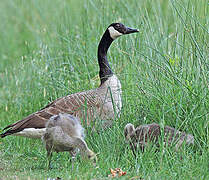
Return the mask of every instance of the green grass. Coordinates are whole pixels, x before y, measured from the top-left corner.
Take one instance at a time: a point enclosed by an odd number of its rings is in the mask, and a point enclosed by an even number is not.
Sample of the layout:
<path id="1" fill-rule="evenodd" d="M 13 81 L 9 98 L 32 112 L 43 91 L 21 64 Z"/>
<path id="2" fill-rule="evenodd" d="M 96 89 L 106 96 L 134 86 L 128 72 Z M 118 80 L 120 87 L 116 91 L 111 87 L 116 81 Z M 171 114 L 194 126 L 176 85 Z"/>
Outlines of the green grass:
<path id="1" fill-rule="evenodd" d="M 123 92 L 123 107 L 121 117 L 115 120 L 114 127 L 100 134 L 90 134 L 86 139 L 91 149 L 99 153 L 99 159 L 96 168 L 87 162 L 83 162 L 79 157 L 74 166 L 72 171 L 68 153 L 53 154 L 53 170 L 46 171 L 46 153 L 41 141 L 11 136 L 0 140 L 0 179 L 42 179 L 60 177 L 64 179 L 106 179 L 110 168 L 119 167 L 128 172 L 124 179 L 129 179 L 136 176 L 146 179 L 209 179 L 209 153 L 208 149 L 209 141 L 209 31 L 209 6 L 207 0 L 157 0 L 133 0 L 129 1 L 121 0 L 103 1 L 105 0 L 78 1 L 56 0 L 52 1 L 48 0 L 9 0 L 0 2 L 0 33 L 0 125 L 1 129 L 10 123 L 17 121 L 38 110 L 56 98 L 76 92 L 94 88 L 99 85 L 97 55 L 97 46 L 102 34 L 107 26 L 112 22 L 119 21 L 131 27 L 139 28 L 140 33 L 126 36 L 117 39 L 112 45 L 108 54 L 110 65 L 121 81 Z M 192 147 L 184 146 L 181 151 L 177 153 L 172 149 L 162 149 L 157 153 L 151 147 L 143 154 L 139 152 L 136 160 L 131 151 L 124 141 L 123 128 L 128 121 L 136 125 L 146 123 L 156 122 L 165 125 L 169 125 L 194 135 L 196 144 Z"/>

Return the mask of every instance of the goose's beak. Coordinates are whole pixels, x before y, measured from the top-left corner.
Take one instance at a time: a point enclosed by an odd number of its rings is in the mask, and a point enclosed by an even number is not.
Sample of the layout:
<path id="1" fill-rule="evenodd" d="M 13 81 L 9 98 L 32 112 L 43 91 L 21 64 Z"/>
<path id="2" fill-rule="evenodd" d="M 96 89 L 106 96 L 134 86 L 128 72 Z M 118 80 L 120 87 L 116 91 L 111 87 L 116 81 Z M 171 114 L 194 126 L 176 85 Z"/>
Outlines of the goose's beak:
<path id="1" fill-rule="evenodd" d="M 134 29 L 129 27 L 126 27 L 126 30 L 124 34 L 129 34 L 137 32 L 139 32 L 139 30 L 138 29 Z"/>

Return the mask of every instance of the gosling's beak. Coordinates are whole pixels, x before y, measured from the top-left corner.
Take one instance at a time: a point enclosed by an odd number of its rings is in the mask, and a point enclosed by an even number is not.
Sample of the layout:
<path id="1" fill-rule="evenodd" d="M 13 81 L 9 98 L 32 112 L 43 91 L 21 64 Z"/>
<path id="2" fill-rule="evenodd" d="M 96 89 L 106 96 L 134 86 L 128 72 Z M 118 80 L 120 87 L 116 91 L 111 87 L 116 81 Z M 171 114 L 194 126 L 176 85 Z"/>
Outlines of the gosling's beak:
<path id="1" fill-rule="evenodd" d="M 128 34 L 138 32 L 140 31 L 138 29 L 134 29 L 129 27 L 126 27 L 126 30 L 124 34 Z"/>
<path id="2" fill-rule="evenodd" d="M 98 152 L 96 155 L 95 153 L 93 157 L 91 157 L 92 162 L 94 167 L 98 166 L 97 165 L 98 157 L 97 159 Z"/>

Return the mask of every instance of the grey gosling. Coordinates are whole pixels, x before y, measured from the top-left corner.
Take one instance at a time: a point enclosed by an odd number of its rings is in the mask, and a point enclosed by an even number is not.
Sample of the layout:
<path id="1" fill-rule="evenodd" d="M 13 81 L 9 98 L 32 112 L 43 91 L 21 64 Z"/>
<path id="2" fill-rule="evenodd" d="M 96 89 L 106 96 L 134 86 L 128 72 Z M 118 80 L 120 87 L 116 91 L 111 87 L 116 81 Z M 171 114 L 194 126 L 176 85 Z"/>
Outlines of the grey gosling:
<path id="1" fill-rule="evenodd" d="M 54 115 L 61 113 L 67 113 L 73 115 L 81 120 L 83 126 L 85 122 L 88 125 L 95 124 L 104 129 L 111 126 L 112 121 L 115 117 L 119 116 L 122 106 L 122 101 L 121 97 L 122 93 L 121 84 L 119 80 L 116 76 L 111 69 L 108 61 L 107 54 L 109 48 L 113 41 L 120 36 L 124 35 L 138 32 L 138 30 L 127 27 L 120 23 L 111 23 L 107 28 L 102 37 L 98 46 L 98 59 L 99 69 L 100 85 L 98 88 L 81 92 L 74 93 L 64 97 L 59 98 L 50 103 L 46 106 L 40 110 L 28 116 L 23 119 L 11 124 L 4 128 L 5 132 L 0 135 L 2 138 L 9 135 L 22 136 L 30 138 L 41 138 L 45 130 L 45 125 L 48 120 Z"/>
<path id="2" fill-rule="evenodd" d="M 45 145 L 47 152 L 48 163 L 48 167 L 49 169 L 50 165 L 52 154 L 53 151 L 57 152 L 61 152 L 68 151 L 71 155 L 74 159 L 76 155 L 79 148 L 81 155 L 84 159 L 88 159 L 96 161 L 97 160 L 96 155 L 94 152 L 89 149 L 85 141 L 84 140 L 84 129 L 77 118 L 73 116 L 68 114 L 64 114 L 60 113 L 59 115 L 55 115 L 51 117 L 49 121 L 46 124 L 46 131 L 43 136 L 42 139 Z"/>
<path id="3" fill-rule="evenodd" d="M 125 126 L 124 131 L 124 135 L 127 142 L 129 142 L 134 155 L 136 155 L 135 153 L 138 147 L 140 148 L 143 153 L 144 149 L 148 143 L 149 142 L 151 142 L 159 146 L 159 139 L 162 131 L 163 132 L 164 132 L 164 143 L 165 143 L 170 146 L 171 144 L 175 143 L 175 148 L 177 151 L 184 141 L 185 141 L 186 144 L 194 144 L 194 138 L 191 134 L 187 134 L 184 132 L 179 131 L 176 129 L 172 127 L 166 126 L 164 127 L 164 131 L 161 129 L 160 125 L 155 123 L 149 124 L 141 125 L 135 129 L 134 125 L 130 123 L 129 123 Z"/>

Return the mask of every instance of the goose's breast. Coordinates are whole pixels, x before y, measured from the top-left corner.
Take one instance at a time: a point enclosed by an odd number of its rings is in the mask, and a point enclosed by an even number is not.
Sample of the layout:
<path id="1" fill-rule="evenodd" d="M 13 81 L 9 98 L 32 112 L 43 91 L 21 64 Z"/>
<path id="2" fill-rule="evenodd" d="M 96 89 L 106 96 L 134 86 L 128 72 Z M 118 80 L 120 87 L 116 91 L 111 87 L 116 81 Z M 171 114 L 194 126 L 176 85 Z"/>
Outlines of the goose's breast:
<path id="1" fill-rule="evenodd" d="M 105 81 L 100 87 L 101 95 L 103 102 L 103 109 L 104 113 L 105 113 L 112 118 L 114 117 L 114 112 L 116 112 L 116 115 L 119 115 L 122 107 L 122 93 L 121 84 L 117 76 L 113 75 L 114 76 L 109 77 L 107 81 Z"/>

